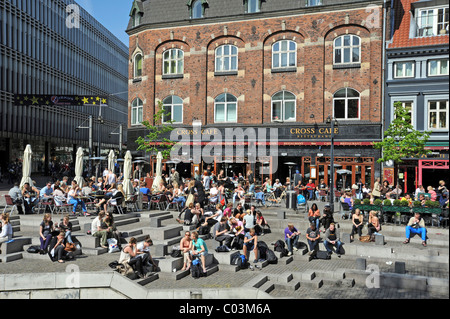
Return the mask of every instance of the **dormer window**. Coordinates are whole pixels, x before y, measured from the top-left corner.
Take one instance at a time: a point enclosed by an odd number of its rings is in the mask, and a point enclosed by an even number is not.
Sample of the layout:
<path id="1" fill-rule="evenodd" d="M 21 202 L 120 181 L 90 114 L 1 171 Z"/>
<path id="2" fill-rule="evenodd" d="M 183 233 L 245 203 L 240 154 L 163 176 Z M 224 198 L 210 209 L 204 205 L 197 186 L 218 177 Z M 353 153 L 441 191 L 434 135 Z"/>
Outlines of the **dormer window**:
<path id="1" fill-rule="evenodd" d="M 418 9 L 416 17 L 417 33 L 417 37 L 422 37 L 444 35 L 449 35 L 449 7 L 442 7 L 440 8 L 430 8 Z"/>
<path id="2" fill-rule="evenodd" d="M 261 8 L 261 0 L 244 0 L 245 9 L 246 13 L 255 13 L 260 12 Z"/>
<path id="3" fill-rule="evenodd" d="M 193 19 L 199 19 L 204 17 L 205 12 L 205 8 L 208 7 L 208 0 L 189 0 L 187 4 L 188 7 L 190 12 L 190 18 Z"/>
<path id="4" fill-rule="evenodd" d="M 142 4 L 140 1 L 136 0 L 133 3 L 129 16 L 130 16 L 132 21 L 131 20 L 132 27 L 136 27 L 140 25 L 141 23 L 141 19 L 143 14 L 142 9 Z"/>

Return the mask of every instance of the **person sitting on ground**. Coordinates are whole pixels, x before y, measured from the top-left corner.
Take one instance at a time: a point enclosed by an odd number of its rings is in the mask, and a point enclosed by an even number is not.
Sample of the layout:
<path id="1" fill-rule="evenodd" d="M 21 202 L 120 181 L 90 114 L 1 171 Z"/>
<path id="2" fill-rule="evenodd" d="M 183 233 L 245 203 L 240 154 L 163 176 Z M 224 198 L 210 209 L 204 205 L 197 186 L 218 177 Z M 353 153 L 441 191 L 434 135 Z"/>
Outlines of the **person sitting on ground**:
<path id="1" fill-rule="evenodd" d="M 183 271 L 185 270 L 189 270 L 190 268 L 191 263 L 190 252 L 192 249 L 192 243 L 190 231 L 185 231 L 185 236 L 181 239 L 180 244 L 180 248 L 181 252 L 183 255 L 183 266 L 181 270 Z"/>
<path id="2" fill-rule="evenodd" d="M 0 245 L 0 254 L 2 254 L 1 250 L 1 246 L 3 242 L 4 243 L 13 239 L 13 229 L 11 223 L 10 225 L 10 220 L 9 213 L 4 213 L 0 215 L 1 220 Z"/>
<path id="3" fill-rule="evenodd" d="M 332 250 L 330 246 L 335 246 L 335 251 L 339 258 L 341 255 L 341 248 L 342 244 L 340 240 L 340 234 L 339 229 L 336 228 L 334 223 L 331 223 L 329 228 L 326 231 L 324 237 L 324 245 L 327 251 L 328 256 L 331 256 L 332 252 Z"/>
<path id="4" fill-rule="evenodd" d="M 109 234 L 108 227 L 103 221 L 106 214 L 102 211 L 100 211 L 98 215 L 93 221 L 91 227 L 91 232 L 94 237 L 96 237 L 100 238 L 100 246 L 103 248 L 108 248 L 108 244 L 107 240 Z M 106 227 L 108 228 L 103 228 Z"/>
<path id="5" fill-rule="evenodd" d="M 192 246 L 191 255 L 192 259 L 200 257 L 201 262 L 203 271 L 203 274 L 206 274 L 206 262 L 205 257 L 208 253 L 208 250 L 206 244 L 204 240 L 200 238 L 198 232 L 195 231 L 191 233 Z"/>
<path id="6" fill-rule="evenodd" d="M 64 230 L 61 230 L 57 236 L 56 244 L 53 247 L 50 253 L 50 255 L 53 261 L 56 260 L 60 263 L 64 263 L 63 256 L 66 255 L 64 240 L 65 242 L 65 234 Z"/>
<path id="7" fill-rule="evenodd" d="M 329 225 L 334 222 L 334 219 L 330 204 L 326 203 L 324 208 L 322 218 L 322 225 L 323 225 L 325 230 L 324 231 L 329 228 Z M 318 229 L 317 229 L 318 231 L 320 230 Z"/>
<path id="8" fill-rule="evenodd" d="M 258 236 L 257 236 L 254 228 L 252 228 L 245 234 L 243 248 L 243 253 L 247 260 L 249 259 L 248 256 L 249 252 L 253 250 L 254 254 L 254 259 L 253 263 L 257 263 L 258 261 Z"/>
<path id="9" fill-rule="evenodd" d="M 69 219 L 69 215 L 65 215 L 63 218 L 62 222 L 58 225 L 54 225 L 57 227 L 62 231 L 64 231 L 65 239 L 65 241 L 69 243 L 73 243 L 72 237 L 71 236 L 72 232 L 72 228 L 73 226 Z"/>
<path id="10" fill-rule="evenodd" d="M 242 203 L 238 203 L 238 204 L 234 210 L 233 211 L 233 217 L 235 217 L 237 219 L 242 220 L 243 217 L 245 213 L 244 212 L 244 211 Z"/>
<path id="11" fill-rule="evenodd" d="M 142 258 L 143 267 L 144 266 L 151 266 L 154 272 L 155 271 L 156 271 L 158 267 L 154 261 L 152 257 L 150 252 L 150 248 L 153 244 L 153 242 L 149 235 L 148 235 L 143 239 L 145 240 L 137 244 L 137 252 L 138 256 Z"/>
<path id="12" fill-rule="evenodd" d="M 43 219 L 43 220 L 40 225 L 40 254 L 44 254 L 47 253 L 47 249 L 51 239 L 52 239 L 52 233 L 55 229 L 54 228 L 53 222 L 50 213 L 45 213 Z"/>
<path id="13" fill-rule="evenodd" d="M 137 242 L 136 238 L 132 237 L 131 237 L 129 242 L 124 248 L 121 252 L 120 257 L 118 262 L 121 264 L 126 263 L 133 268 L 133 270 L 137 272 L 140 278 L 144 278 L 143 259 L 139 256 L 137 248 Z"/>
<path id="14" fill-rule="evenodd" d="M 381 231 L 381 225 L 378 217 L 377 216 L 377 212 L 375 211 L 371 211 L 369 212 L 368 229 L 368 235 L 371 236 L 371 241 L 374 241 L 374 235 L 379 232 Z"/>
<path id="15" fill-rule="evenodd" d="M 411 237 L 417 234 L 421 236 L 422 242 L 422 244 L 425 248 L 427 245 L 426 241 L 427 239 L 427 231 L 425 225 L 424 219 L 421 217 L 420 213 L 416 212 L 414 216 L 415 217 L 411 217 L 406 227 L 406 240 L 402 243 L 407 245 L 410 241 Z"/>
<path id="16" fill-rule="evenodd" d="M 219 223 L 223 215 L 222 208 L 221 204 L 217 204 L 216 207 L 216 211 L 213 215 L 207 216 L 201 226 L 209 226 L 209 227 L 213 226 L 217 223 Z"/>
<path id="17" fill-rule="evenodd" d="M 227 218 L 231 218 L 232 216 L 233 209 L 232 211 L 233 204 L 232 203 L 228 203 L 226 206 L 226 207 L 223 212 L 223 216 Z"/>
<path id="18" fill-rule="evenodd" d="M 244 232 L 247 233 L 250 229 L 255 227 L 255 223 L 256 215 L 255 217 L 256 212 L 251 210 L 247 210 L 245 214 L 242 219 L 244 226 Z"/>
<path id="19" fill-rule="evenodd" d="M 112 238 L 116 239 L 118 248 L 121 249 L 120 236 L 120 232 L 118 231 L 114 221 L 114 218 L 112 212 L 106 212 L 105 217 L 102 222 L 101 228 L 107 231 L 107 238 Z"/>
<path id="20" fill-rule="evenodd" d="M 186 225 L 193 225 L 197 226 L 198 222 L 198 215 L 193 212 L 194 210 L 194 203 L 190 203 L 188 207 L 184 210 L 184 220 L 180 219 L 181 215 L 181 213 L 176 219 L 178 223 Z"/>
<path id="21" fill-rule="evenodd" d="M 316 227 L 315 223 L 311 223 L 309 228 L 307 229 L 306 233 L 306 237 L 308 242 L 309 248 L 309 253 L 308 253 L 310 257 L 309 260 L 315 259 L 318 251 L 319 250 L 319 246 L 320 236 L 319 231 Z"/>
<path id="22" fill-rule="evenodd" d="M 300 233 L 300 231 L 299 231 L 295 228 L 293 223 L 288 223 L 287 228 L 285 228 L 284 233 L 285 237 L 285 241 L 288 248 L 288 256 L 290 256 L 293 254 L 293 250 L 297 251 L 298 250 L 297 245 Z"/>
<path id="23" fill-rule="evenodd" d="M 213 235 L 216 241 L 217 241 L 223 245 L 225 245 L 229 252 L 231 249 L 231 243 L 233 239 L 229 234 L 230 229 L 227 223 L 228 219 L 226 217 L 222 217 L 219 223 L 218 223 L 214 226 Z"/>
<path id="24" fill-rule="evenodd" d="M 263 236 L 265 227 L 266 227 L 270 228 L 267 222 L 260 211 L 256 211 L 256 221 L 255 230 L 257 235 L 259 236 Z"/>
<path id="25" fill-rule="evenodd" d="M 232 250 L 235 249 L 242 249 L 242 247 L 244 240 L 245 235 L 243 222 L 238 219 L 234 218 L 236 217 L 230 217 L 229 222 L 231 233 L 235 235 L 234 239 L 231 245 Z"/>
<path id="26" fill-rule="evenodd" d="M 313 222 L 316 224 L 316 228 L 319 229 L 320 221 L 320 211 L 316 203 L 313 203 L 308 213 L 308 219 L 310 223 L 314 223 Z"/>
<path id="27" fill-rule="evenodd" d="M 357 232 L 360 238 L 362 235 L 362 230 L 364 226 L 363 221 L 363 216 L 359 208 L 357 208 L 352 216 L 352 230 L 350 236 L 351 240 L 354 240 L 354 234 Z"/>

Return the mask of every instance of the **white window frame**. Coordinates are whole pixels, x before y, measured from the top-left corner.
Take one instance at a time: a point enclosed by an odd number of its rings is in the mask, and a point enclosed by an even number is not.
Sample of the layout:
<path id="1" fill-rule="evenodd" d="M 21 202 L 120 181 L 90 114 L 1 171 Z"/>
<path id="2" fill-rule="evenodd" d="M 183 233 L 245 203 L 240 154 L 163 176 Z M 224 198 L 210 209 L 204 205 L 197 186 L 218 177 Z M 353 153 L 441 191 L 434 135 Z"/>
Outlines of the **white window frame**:
<path id="1" fill-rule="evenodd" d="M 426 124 L 427 130 L 434 131 L 432 132 L 439 131 L 448 131 L 449 129 L 449 101 L 448 96 L 446 97 L 438 97 L 434 96 L 436 97 L 430 97 L 426 99 L 427 111 L 427 122 Z M 430 127 L 430 123 L 431 115 L 432 112 L 436 112 L 436 123 L 440 122 L 439 121 L 439 113 L 444 112 L 446 113 L 446 125 L 448 125 L 444 128 L 436 128 Z M 438 106 L 435 111 L 431 111 L 430 108 L 430 103 L 433 102 L 439 102 L 439 105 L 442 101 L 446 103 L 446 107 L 445 110 L 441 111 Z"/>
<path id="2" fill-rule="evenodd" d="M 445 11 L 450 9 L 448 7 L 444 7 L 440 6 L 442 7 L 434 7 L 418 9 L 417 12 L 416 17 L 418 31 L 417 33 L 417 37 L 421 37 L 438 36 L 442 34 L 439 34 L 438 25 L 442 24 L 447 26 L 446 28 L 447 32 L 441 35 L 448 35 L 449 21 L 446 21 L 438 22 L 438 18 L 439 10 L 444 10 L 443 15 L 444 18 L 445 16 Z M 431 16 L 433 21 L 432 20 L 431 25 L 427 23 L 422 25 L 422 12 L 426 12 L 430 13 L 431 12 L 432 13 L 427 16 Z M 425 26 L 432 29 L 430 34 L 428 31 L 426 35 L 421 35 L 419 34 L 419 30 L 424 28 L 424 26 Z"/>
<path id="3" fill-rule="evenodd" d="M 214 123 L 237 123 L 238 121 L 238 101 L 237 97 L 229 93 L 223 93 L 219 95 L 214 99 Z M 228 121 L 226 120 L 228 112 L 228 104 L 236 104 L 236 120 L 234 121 Z M 225 120 L 223 121 L 217 121 L 216 116 L 216 112 L 217 104 L 224 104 L 225 108 L 224 107 Z M 228 102 L 226 96 L 227 98 L 227 95 L 233 96 L 236 100 L 236 102 Z M 225 102 L 217 102 L 218 97 L 219 97 L 223 94 L 225 94 Z"/>
<path id="4" fill-rule="evenodd" d="M 142 125 L 143 117 L 143 101 L 139 98 L 137 98 L 132 102 L 131 107 L 131 125 L 133 126 Z M 133 120 L 133 116 L 135 113 L 136 112 L 135 118 L 137 119 L 134 122 Z M 140 104 L 139 102 L 140 100 Z M 136 106 L 135 104 L 136 102 Z"/>
<path id="5" fill-rule="evenodd" d="M 133 59 L 133 74 L 134 78 L 137 78 L 142 77 L 143 73 L 143 58 L 144 58 L 142 53 L 141 52 L 137 52 L 139 53 L 136 53 Z M 137 62 L 136 60 L 138 56 L 141 56 L 141 74 L 139 75 L 137 75 Z"/>
<path id="6" fill-rule="evenodd" d="M 334 118 L 342 120 L 360 120 L 361 116 L 361 93 L 355 89 L 347 87 L 347 88 L 341 88 L 336 91 L 333 95 L 333 118 Z M 351 100 L 355 100 L 357 99 L 358 101 L 358 117 L 356 118 L 348 118 L 348 101 Z M 345 117 L 343 118 L 337 118 L 335 114 L 335 101 L 338 100 L 345 100 Z M 348 97 L 347 91 L 350 89 L 353 90 L 357 92 L 359 96 L 357 98 L 353 97 Z M 335 94 L 341 90 L 346 89 L 346 97 L 335 97 Z"/>
<path id="7" fill-rule="evenodd" d="M 276 41 L 272 46 L 272 69 L 279 70 L 277 69 L 282 69 L 293 68 L 297 67 L 297 43 L 292 40 L 284 39 L 282 40 Z M 282 56 L 282 54 L 287 54 L 287 65 L 285 66 L 281 66 Z M 290 65 L 290 53 L 294 53 L 294 65 Z M 282 42 L 287 42 L 287 49 L 286 51 L 282 51 L 281 46 L 282 48 Z M 277 67 L 274 66 L 275 57 L 276 53 L 278 56 L 278 60 L 279 66 Z M 295 45 L 295 49 L 293 50 L 290 49 L 290 45 L 291 41 Z M 279 51 L 275 51 L 275 45 L 278 44 L 279 46 Z"/>
<path id="8" fill-rule="evenodd" d="M 173 124 L 182 124 L 184 119 L 184 112 L 183 99 L 175 95 L 171 95 L 163 99 L 163 108 L 170 106 L 170 112 L 171 120 Z M 179 106 L 181 105 L 181 117 L 181 121 L 177 122 L 174 121 L 173 114 L 174 116 L 173 107 L 175 106 Z M 170 104 L 165 104 L 164 101 L 171 96 L 172 100 L 172 103 Z M 174 103 L 172 99 L 177 98 L 181 100 L 181 103 Z M 162 117 L 162 123 L 169 123 L 164 120 L 164 114 Z"/>
<path id="9" fill-rule="evenodd" d="M 396 79 L 403 78 L 414 78 L 415 76 L 415 61 L 396 61 L 398 62 L 394 62 L 394 76 L 392 76 Z M 405 67 L 407 63 L 411 63 L 412 67 L 412 74 L 411 76 L 407 76 L 405 75 L 406 67 Z M 402 64 L 402 76 L 397 76 L 398 65 Z"/>
<path id="10" fill-rule="evenodd" d="M 229 44 L 225 44 L 217 47 L 215 51 L 215 72 L 229 72 L 238 71 L 239 55 L 238 47 L 234 45 Z M 231 69 L 232 62 L 231 64 L 231 62 L 233 57 L 236 57 L 236 67 L 235 69 Z M 220 70 L 217 69 L 217 62 L 219 58 L 221 60 L 220 64 L 221 62 L 222 69 Z M 225 58 L 229 57 L 227 58 L 229 58 L 228 68 L 226 69 L 224 68 L 225 64 Z M 224 49 L 227 45 L 228 46 L 230 50 L 229 49 L 229 54 L 227 55 L 224 54 Z M 218 52 L 219 49 L 222 49 L 222 55 L 219 56 L 217 52 Z M 235 48 L 236 50 L 236 54 L 232 54 L 232 49 Z"/>
<path id="11" fill-rule="evenodd" d="M 286 90 L 282 90 L 277 92 L 272 95 L 271 100 L 271 114 L 270 112 L 271 118 L 271 122 L 295 122 L 297 117 L 297 99 L 296 95 L 292 92 Z M 285 105 L 287 101 L 290 102 L 294 101 L 294 116 L 295 117 L 284 120 L 285 110 L 286 106 Z M 277 102 L 281 102 L 281 119 L 274 119 L 273 117 L 273 113 L 274 103 Z M 274 96 L 282 91 L 283 93 L 283 98 L 280 100 L 274 100 Z M 291 94 L 295 97 L 294 98 L 293 100 L 289 99 L 289 100 L 285 99 L 285 94 L 286 92 Z"/>
<path id="12" fill-rule="evenodd" d="M 402 97 L 392 98 L 391 101 L 391 121 L 395 120 L 394 119 L 395 113 L 394 107 L 395 103 L 400 102 L 402 103 L 402 107 L 404 107 L 406 102 L 407 103 L 411 103 L 411 110 L 410 114 L 411 118 L 411 123 L 414 128 L 416 128 L 416 106 L 417 100 L 416 96 L 400 96 Z"/>
<path id="13" fill-rule="evenodd" d="M 184 73 L 184 51 L 180 49 L 175 48 L 171 48 L 163 52 L 162 57 L 163 57 L 162 74 L 165 75 L 180 75 Z M 174 73 L 170 72 L 171 68 L 170 69 L 170 65 L 174 60 L 176 64 L 176 70 Z M 181 59 L 183 71 L 179 73 L 179 65 L 178 63 Z M 169 62 L 169 66 L 167 74 L 165 71 L 165 65 L 167 61 Z M 171 53 L 172 51 L 176 52 L 175 57 L 176 58 L 171 58 L 172 54 Z M 182 57 L 178 59 L 178 52 L 182 52 Z M 165 56 L 167 52 L 169 55 L 168 60 Z"/>
<path id="14" fill-rule="evenodd" d="M 361 62 L 361 55 L 362 51 L 361 44 L 362 44 L 361 37 L 358 36 L 353 34 L 345 34 L 337 37 L 333 40 L 333 65 L 343 65 L 360 64 Z M 353 61 L 353 48 L 355 48 L 356 46 L 359 50 L 359 61 Z M 345 60 L 344 57 L 344 52 L 346 48 L 350 48 L 350 62 L 343 62 Z M 342 62 L 337 62 L 336 61 L 336 53 L 335 55 L 336 50 L 340 50 L 341 54 Z M 350 36 L 350 45 L 345 47 L 344 42 L 344 37 L 346 36 Z M 353 39 L 354 37 L 358 38 L 359 42 L 358 46 L 353 44 Z M 336 42 L 340 37 L 341 39 L 341 46 L 337 47 L 336 46 Z"/>
<path id="15" fill-rule="evenodd" d="M 431 69 L 431 65 L 430 65 L 432 61 L 437 61 L 438 65 L 437 69 L 440 73 L 441 65 L 441 61 L 447 61 L 447 71 L 449 68 L 449 59 L 447 58 L 448 59 L 442 58 L 444 59 L 434 59 L 428 60 L 427 65 L 428 71 L 427 73 L 429 77 L 440 76 L 447 76 L 449 75 L 448 71 L 446 74 L 437 73 L 439 74 L 432 74 L 430 73 Z"/>

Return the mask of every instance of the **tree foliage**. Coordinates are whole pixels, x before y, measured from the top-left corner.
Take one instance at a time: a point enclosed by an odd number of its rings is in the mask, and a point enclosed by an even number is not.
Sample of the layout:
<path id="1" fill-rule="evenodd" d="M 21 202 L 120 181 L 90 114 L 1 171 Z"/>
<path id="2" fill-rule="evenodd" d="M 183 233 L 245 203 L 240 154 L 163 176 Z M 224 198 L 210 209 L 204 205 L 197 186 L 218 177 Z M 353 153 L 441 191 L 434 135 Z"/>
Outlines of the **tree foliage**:
<path id="1" fill-rule="evenodd" d="M 429 154 L 431 151 L 424 148 L 431 134 L 431 131 L 425 131 L 423 132 L 415 130 L 411 122 L 411 117 L 407 109 L 403 107 L 401 102 L 396 102 L 394 105 L 394 117 L 384 135 L 385 135 L 384 139 L 380 142 L 374 143 L 374 149 L 383 149 L 382 157 L 377 160 L 379 163 L 391 160 L 396 164 L 402 163 L 404 159 Z"/>
<path id="2" fill-rule="evenodd" d="M 171 151 L 172 151 L 175 144 L 176 143 L 168 139 L 163 136 L 170 132 L 174 129 L 172 125 L 174 121 L 170 120 L 170 113 L 164 110 L 163 103 L 159 101 L 151 124 L 149 121 L 143 121 L 142 124 L 148 129 L 148 133 L 145 137 L 139 136 L 136 142 L 139 146 L 138 146 L 137 150 L 142 150 L 156 154 L 160 151 L 164 159 L 170 158 Z M 163 123 L 163 117 L 165 120 Z"/>

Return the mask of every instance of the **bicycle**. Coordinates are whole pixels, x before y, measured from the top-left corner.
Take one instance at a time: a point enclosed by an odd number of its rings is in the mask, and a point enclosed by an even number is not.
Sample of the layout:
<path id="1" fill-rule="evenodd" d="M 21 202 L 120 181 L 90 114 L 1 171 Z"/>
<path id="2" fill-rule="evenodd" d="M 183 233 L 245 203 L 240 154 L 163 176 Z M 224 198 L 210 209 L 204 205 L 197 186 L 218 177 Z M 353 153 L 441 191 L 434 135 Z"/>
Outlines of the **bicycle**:
<path id="1" fill-rule="evenodd" d="M 276 197 L 274 192 L 268 193 L 265 194 L 265 197 L 266 207 L 270 207 L 275 205 L 279 206 L 283 206 L 282 205 L 283 200 L 284 202 L 286 201 L 286 197 L 287 195 L 285 190 L 283 189 L 282 193 L 281 194 L 278 198 Z"/>

